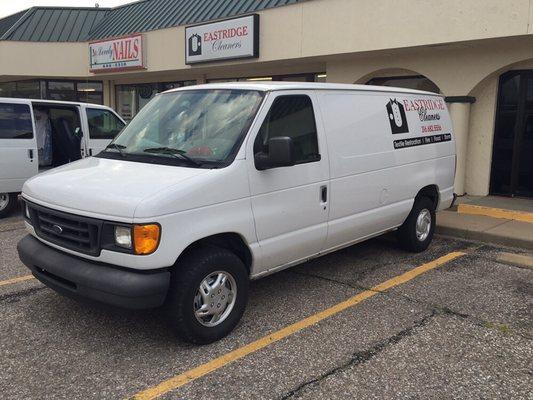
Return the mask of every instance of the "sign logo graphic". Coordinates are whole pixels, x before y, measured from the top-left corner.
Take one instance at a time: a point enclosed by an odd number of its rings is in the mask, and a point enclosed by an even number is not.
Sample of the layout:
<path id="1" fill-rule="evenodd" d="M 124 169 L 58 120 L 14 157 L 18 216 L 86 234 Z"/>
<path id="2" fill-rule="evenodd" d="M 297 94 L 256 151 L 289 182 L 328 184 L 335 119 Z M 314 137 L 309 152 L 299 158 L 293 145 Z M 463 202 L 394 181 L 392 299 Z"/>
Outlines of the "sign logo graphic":
<path id="1" fill-rule="evenodd" d="M 131 36 L 93 42 L 89 43 L 89 52 L 90 72 L 94 73 L 103 72 L 112 72 L 136 69 L 145 69 L 143 42 L 143 36 L 139 34 Z"/>
<path id="2" fill-rule="evenodd" d="M 404 106 L 399 102 L 395 99 L 390 99 L 390 100 L 386 107 L 389 121 L 390 122 L 392 134 L 397 134 L 408 133 L 409 131 L 405 110 Z"/>
<path id="3" fill-rule="evenodd" d="M 203 24 L 188 26 L 185 29 L 185 63 L 189 65 L 200 63 L 232 59 L 251 58 L 259 58 L 259 14 L 249 15 Z"/>
<path id="4" fill-rule="evenodd" d="M 189 37 L 188 42 L 188 55 L 191 56 L 197 56 L 202 55 L 202 41 L 201 36 L 197 34 L 194 34 Z"/>

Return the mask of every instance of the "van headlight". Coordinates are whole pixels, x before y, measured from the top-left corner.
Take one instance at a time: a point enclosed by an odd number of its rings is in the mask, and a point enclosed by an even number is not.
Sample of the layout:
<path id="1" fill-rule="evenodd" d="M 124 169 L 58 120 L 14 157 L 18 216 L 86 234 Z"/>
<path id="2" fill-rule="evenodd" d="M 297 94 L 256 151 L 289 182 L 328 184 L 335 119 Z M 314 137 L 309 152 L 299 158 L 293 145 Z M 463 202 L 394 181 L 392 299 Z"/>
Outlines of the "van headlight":
<path id="1" fill-rule="evenodd" d="M 156 251 L 160 241 L 161 229 L 159 224 L 134 224 L 136 225 L 128 226 L 120 225 L 114 226 L 114 245 L 120 248 L 129 250 L 137 255 L 149 255 Z"/>
<path id="2" fill-rule="evenodd" d="M 130 227 L 120 226 L 115 226 L 114 231 L 115 245 L 119 246 L 120 247 L 128 249 L 132 249 L 132 230 Z"/>

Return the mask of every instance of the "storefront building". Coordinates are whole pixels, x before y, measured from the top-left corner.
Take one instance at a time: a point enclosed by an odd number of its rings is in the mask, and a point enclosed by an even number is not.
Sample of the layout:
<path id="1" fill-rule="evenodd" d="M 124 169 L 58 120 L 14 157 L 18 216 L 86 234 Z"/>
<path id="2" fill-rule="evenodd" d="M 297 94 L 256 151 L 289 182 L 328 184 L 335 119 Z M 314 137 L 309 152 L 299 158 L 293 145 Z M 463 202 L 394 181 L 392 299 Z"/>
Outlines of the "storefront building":
<path id="1" fill-rule="evenodd" d="M 112 9 L 34 8 L 0 20 L 0 96 L 48 98 L 102 103 L 113 107 L 126 119 L 131 119 L 156 93 L 172 88 L 201 83 L 243 80 L 277 80 L 352 83 L 407 87 L 438 92 L 445 96 L 453 119 L 458 149 L 456 188 L 458 194 L 486 195 L 491 194 L 533 197 L 533 13 L 528 0 L 505 2 L 494 0 L 412 2 L 408 0 L 376 3 L 372 0 L 287 0 L 253 1 L 231 0 L 146 0 Z"/>

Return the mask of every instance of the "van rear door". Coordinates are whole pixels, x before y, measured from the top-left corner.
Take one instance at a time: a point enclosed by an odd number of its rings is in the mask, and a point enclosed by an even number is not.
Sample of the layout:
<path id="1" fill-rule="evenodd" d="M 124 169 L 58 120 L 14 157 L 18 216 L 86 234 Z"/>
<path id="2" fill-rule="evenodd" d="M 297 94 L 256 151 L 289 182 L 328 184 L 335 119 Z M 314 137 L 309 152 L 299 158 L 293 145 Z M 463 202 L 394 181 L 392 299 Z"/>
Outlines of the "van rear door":
<path id="1" fill-rule="evenodd" d="M 91 107 L 90 106 L 85 108 L 85 115 L 87 124 L 86 135 L 86 140 L 88 152 L 88 156 L 96 155 L 106 148 L 117 135 L 125 126 L 125 122 L 115 113 L 111 109 Z"/>
<path id="2" fill-rule="evenodd" d="M 25 181 L 38 173 L 38 158 L 33 113 L 31 105 L 29 101 L 13 99 L 0 99 L 0 193 L 13 193 L 20 192 Z"/>

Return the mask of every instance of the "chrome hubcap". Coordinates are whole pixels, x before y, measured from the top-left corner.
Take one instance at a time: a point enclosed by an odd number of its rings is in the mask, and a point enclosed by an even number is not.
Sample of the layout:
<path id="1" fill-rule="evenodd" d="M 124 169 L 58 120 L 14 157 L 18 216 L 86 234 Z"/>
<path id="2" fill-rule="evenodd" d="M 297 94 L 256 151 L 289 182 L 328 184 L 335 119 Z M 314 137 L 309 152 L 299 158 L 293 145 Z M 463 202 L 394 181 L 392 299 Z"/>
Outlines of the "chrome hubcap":
<path id="1" fill-rule="evenodd" d="M 226 272 L 218 271 L 210 274 L 203 279 L 198 289 L 194 299 L 194 310 L 195 316 L 199 323 L 208 327 L 213 327 L 222 323 L 229 315 L 233 309 L 236 301 L 237 291 L 237 287 L 236 282 L 232 275 Z"/>
<path id="2" fill-rule="evenodd" d="M 418 240 L 422 242 L 426 240 L 429 235 L 431 228 L 431 214 L 428 209 L 424 209 L 420 211 L 420 212 L 417 218 L 416 225 L 416 235 Z"/>
<path id="3" fill-rule="evenodd" d="M 5 193 L 0 193 L 0 211 L 4 210 L 7 207 L 9 203 L 9 195 Z"/>

